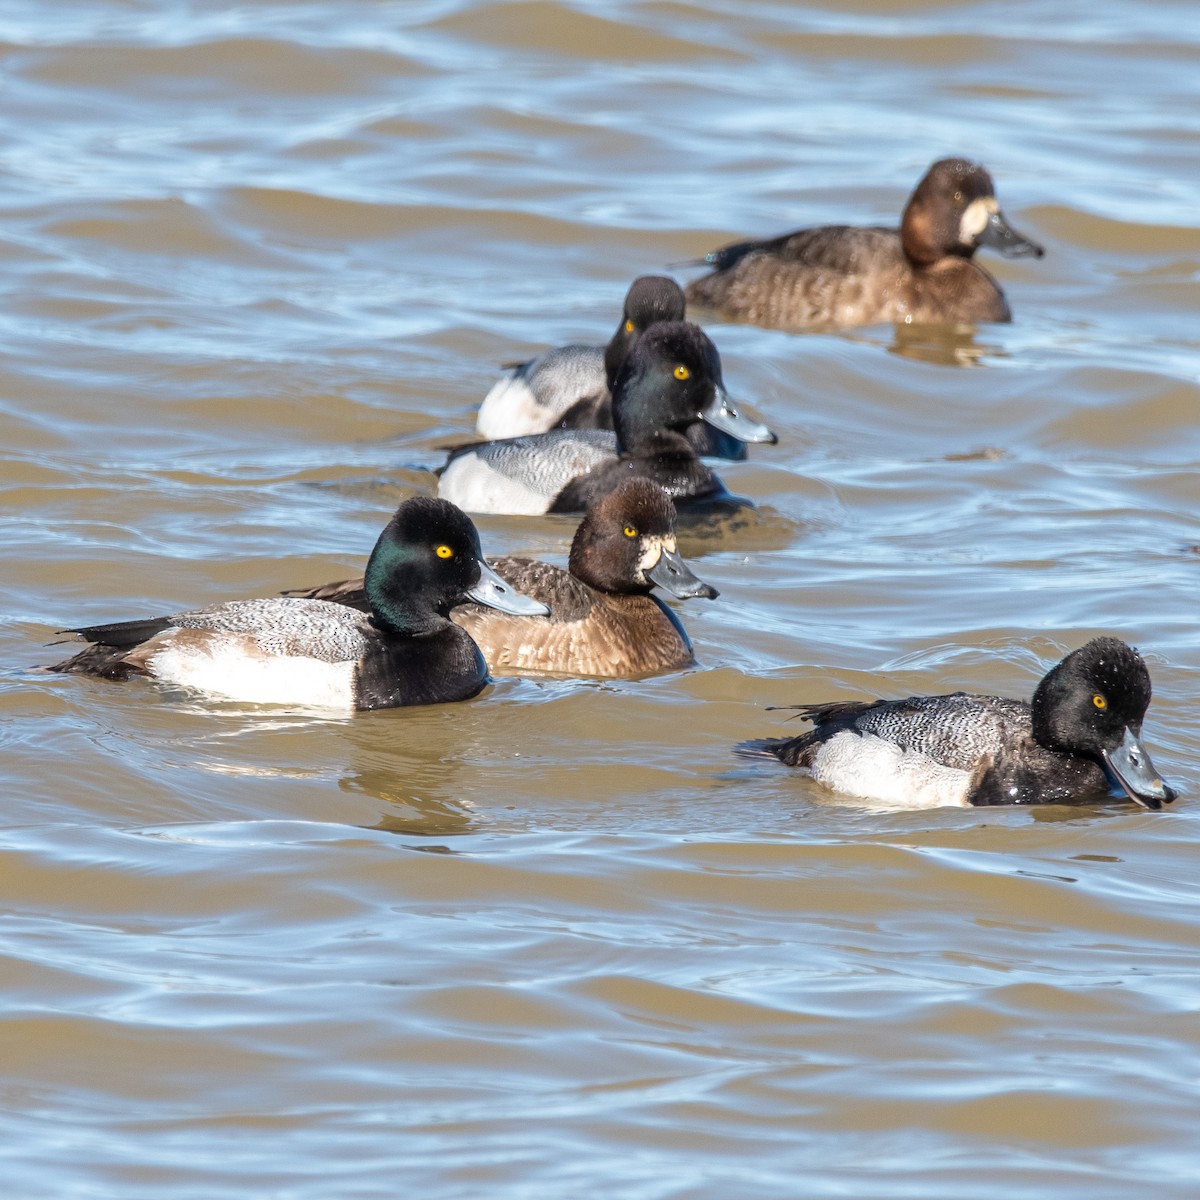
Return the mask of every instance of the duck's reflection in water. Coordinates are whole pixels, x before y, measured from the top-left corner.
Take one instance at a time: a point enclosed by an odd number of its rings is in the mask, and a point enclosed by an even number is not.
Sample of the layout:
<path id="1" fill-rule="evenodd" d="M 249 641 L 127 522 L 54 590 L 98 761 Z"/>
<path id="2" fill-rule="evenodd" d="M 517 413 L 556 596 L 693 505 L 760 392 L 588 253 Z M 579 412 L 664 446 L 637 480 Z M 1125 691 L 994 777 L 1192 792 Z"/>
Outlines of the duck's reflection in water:
<path id="1" fill-rule="evenodd" d="M 894 325 L 893 339 L 888 349 L 889 353 L 920 362 L 955 367 L 983 367 L 986 359 L 1008 358 L 1008 352 L 998 343 L 976 342 L 977 329 L 971 325 Z"/>
<path id="2" fill-rule="evenodd" d="M 455 782 L 460 764 L 438 752 L 440 747 L 429 747 L 437 757 L 428 758 L 401 751 L 390 752 L 377 746 L 358 746 L 350 770 L 338 781 L 341 792 L 369 798 L 380 806 L 378 820 L 362 827 L 421 838 L 442 838 L 476 832 L 481 823 L 470 802 L 456 794 Z M 419 745 L 419 739 L 414 739 L 411 745 Z M 417 846 L 422 850 L 435 847 Z"/>

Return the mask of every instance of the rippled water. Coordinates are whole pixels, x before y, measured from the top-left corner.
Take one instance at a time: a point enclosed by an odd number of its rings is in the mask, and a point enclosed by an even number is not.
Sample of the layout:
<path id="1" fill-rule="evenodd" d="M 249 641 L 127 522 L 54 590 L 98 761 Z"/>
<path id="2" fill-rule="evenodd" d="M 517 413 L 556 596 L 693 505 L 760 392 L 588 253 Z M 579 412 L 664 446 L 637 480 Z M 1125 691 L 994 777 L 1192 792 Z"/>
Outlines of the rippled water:
<path id="1" fill-rule="evenodd" d="M 853 4 L 504 2 L 197 4 L 126 0 L 2 5 L 0 367 L 4 833 L 0 839 L 1 1135 L 6 1196 L 561 1197 L 1189 1197 L 1196 1188 L 1200 738 L 1195 731 L 1198 505 L 1200 18 L 1183 2 Z M 1048 247 L 1043 261 L 990 261 L 1017 319 L 970 335 L 884 328 L 804 336 L 711 324 L 731 390 L 782 435 L 721 475 L 761 507 L 751 527 L 687 545 L 722 598 L 680 606 L 700 659 L 696 670 L 633 683 L 503 680 L 468 704 L 342 720 L 200 702 L 148 686 L 29 675 L 58 628 L 320 582 L 356 570 L 398 498 L 431 488 L 441 445 L 466 435 L 498 363 L 555 342 L 606 337 L 632 276 L 674 267 L 728 240 L 825 221 L 890 221 L 930 161 L 957 152 L 987 163 L 1012 223 Z M 965 687 L 1024 695 L 1063 652 L 1104 631 L 1139 645 L 1156 681 L 1145 738 L 1182 800 L 1161 816 L 1123 806 L 876 813 L 729 751 L 734 741 L 789 729 L 768 704 Z M 483 518 L 484 548 L 563 556 L 571 520 Z"/>

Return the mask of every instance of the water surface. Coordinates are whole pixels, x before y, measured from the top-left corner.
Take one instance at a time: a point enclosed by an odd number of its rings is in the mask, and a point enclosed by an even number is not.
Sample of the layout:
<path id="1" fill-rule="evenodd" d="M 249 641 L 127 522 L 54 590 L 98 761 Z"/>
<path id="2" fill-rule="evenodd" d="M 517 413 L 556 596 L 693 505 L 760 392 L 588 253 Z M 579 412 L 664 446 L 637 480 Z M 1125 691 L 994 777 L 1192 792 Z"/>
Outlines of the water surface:
<path id="1" fill-rule="evenodd" d="M 1192 1197 L 1196 1178 L 1199 739 L 1195 719 L 1200 267 L 1197 172 L 1200 21 L 1184 2 L 894 4 L 491 2 L 192 5 L 161 1 L 2 6 L 0 365 L 4 833 L 0 836 L 3 1174 L 12 1197 L 430 1196 L 795 1197 Z M 607 337 L 630 278 L 693 260 L 722 242 L 823 221 L 891 221 L 929 162 L 951 153 L 984 161 L 1012 222 L 1048 247 L 1044 260 L 988 260 L 1016 312 L 1014 324 L 961 332 L 882 328 L 801 336 L 711 323 L 731 391 L 781 435 L 721 475 L 760 506 L 750 527 L 685 544 L 722 598 L 679 607 L 700 660 L 694 671 L 637 682 L 501 680 L 470 704 L 345 718 L 208 703 L 152 687 L 27 674 L 59 628 L 314 584 L 356 571 L 398 499 L 432 489 L 441 446 L 467 435 L 498 364 L 554 343 Z M 875 812 L 729 751 L 736 740 L 793 730 L 768 704 L 962 688 L 1026 695 L 1062 653 L 1101 632 L 1126 637 L 1147 655 L 1156 687 L 1145 738 L 1182 800 L 1160 816 L 1120 804 L 1025 811 Z M 565 556 L 571 520 L 481 518 L 485 550 Z"/>

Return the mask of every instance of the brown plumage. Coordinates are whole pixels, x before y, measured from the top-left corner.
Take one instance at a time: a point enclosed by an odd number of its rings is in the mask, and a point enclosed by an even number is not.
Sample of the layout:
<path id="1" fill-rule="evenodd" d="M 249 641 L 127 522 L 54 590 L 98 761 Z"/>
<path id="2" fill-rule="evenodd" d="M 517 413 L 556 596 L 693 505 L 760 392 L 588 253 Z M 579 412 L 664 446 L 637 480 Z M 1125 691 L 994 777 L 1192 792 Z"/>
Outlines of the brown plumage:
<path id="1" fill-rule="evenodd" d="M 452 619 L 466 630 L 479 645 L 494 675 L 531 672 L 606 677 L 637 676 L 682 668 L 694 662 L 692 646 L 679 620 L 666 605 L 650 594 L 607 593 L 583 582 L 566 570 L 541 561 L 513 556 L 492 561 L 493 569 L 514 586 L 530 595 L 543 596 L 551 608 L 551 616 L 534 621 L 520 619 L 494 620 L 483 606 L 465 605 L 453 610 Z"/>
<path id="2" fill-rule="evenodd" d="M 808 228 L 770 240 L 740 242 L 713 252 L 704 260 L 715 268 L 712 274 L 691 282 L 684 291 L 688 304 L 708 308 L 726 317 L 768 327 L 792 328 L 866 325 L 880 323 L 965 323 L 1009 321 L 1012 313 L 999 286 L 971 257 L 981 244 L 1008 256 L 1042 255 L 1043 249 L 1011 228 L 999 211 L 990 174 L 982 167 L 959 158 L 934 162 L 907 202 L 899 229 L 840 225 Z"/>
<path id="3" fill-rule="evenodd" d="M 548 618 L 507 618 L 472 603 L 455 608 L 450 615 L 480 647 L 493 675 L 546 673 L 608 677 L 629 677 L 682 668 L 694 662 L 691 644 L 678 618 L 650 592 L 658 584 L 681 598 L 692 596 L 714 598 L 718 592 L 695 577 L 675 549 L 675 507 L 664 490 L 646 479 L 629 479 L 588 509 L 573 538 L 568 570 L 522 556 L 489 560 L 495 572 L 521 592 L 551 607 Z M 349 580 L 293 594 L 360 607 L 362 601 L 361 580 Z"/>

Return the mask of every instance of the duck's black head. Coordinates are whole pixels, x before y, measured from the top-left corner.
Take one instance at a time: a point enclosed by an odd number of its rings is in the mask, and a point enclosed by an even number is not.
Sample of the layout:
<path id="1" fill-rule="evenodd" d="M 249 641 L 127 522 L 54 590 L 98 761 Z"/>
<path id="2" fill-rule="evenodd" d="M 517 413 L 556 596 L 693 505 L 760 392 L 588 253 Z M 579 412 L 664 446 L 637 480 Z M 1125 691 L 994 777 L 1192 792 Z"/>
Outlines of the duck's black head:
<path id="1" fill-rule="evenodd" d="M 546 607 L 517 593 L 483 562 L 478 533 L 469 517 L 449 501 L 419 495 L 403 502 L 380 535 L 366 566 L 364 586 L 376 625 L 396 633 L 415 635 L 430 632 L 445 623 L 450 609 L 468 599 L 521 615 L 545 615 Z"/>
<path id="2" fill-rule="evenodd" d="M 636 278 L 626 294 L 621 321 L 605 349 L 605 366 L 608 385 L 611 391 L 618 373 L 636 341 L 651 325 L 666 321 L 683 321 L 685 314 L 685 301 L 683 292 L 677 283 L 669 277 L 648 275 Z"/>
<path id="3" fill-rule="evenodd" d="M 662 488 L 645 478 L 630 478 L 590 506 L 576 532 L 570 552 L 570 572 L 599 591 L 623 594 L 648 594 L 656 584 L 680 598 L 695 597 L 716 598 L 718 591 L 696 577 L 677 551 L 675 532 L 676 511 L 672 500 Z"/>
<path id="4" fill-rule="evenodd" d="M 776 442 L 776 437 L 769 429 L 743 416 L 729 398 L 723 384 L 720 358 L 714 344 L 698 326 L 685 320 L 655 323 L 638 339 L 617 376 L 613 390 L 613 419 L 618 441 L 623 453 L 636 453 L 650 446 L 663 431 L 682 432 L 701 419 L 745 442 Z"/>
<path id="5" fill-rule="evenodd" d="M 1043 248 L 1014 230 L 1003 216 L 995 197 L 992 177 L 984 167 L 964 159 L 952 158 L 935 162 L 916 187 L 905 208 L 900 228 L 904 252 L 914 263 L 927 266 L 948 255 L 970 258 L 981 244 L 1010 257 L 1043 256 Z"/>
<path id="6" fill-rule="evenodd" d="M 1112 781 L 1140 804 L 1157 810 L 1177 794 L 1161 780 L 1139 738 L 1152 691 L 1148 669 L 1138 652 L 1119 639 L 1102 636 L 1066 656 L 1039 684 L 1032 701 L 1033 734 L 1039 743 L 1051 749 L 1090 757 L 1100 762 Z"/>

